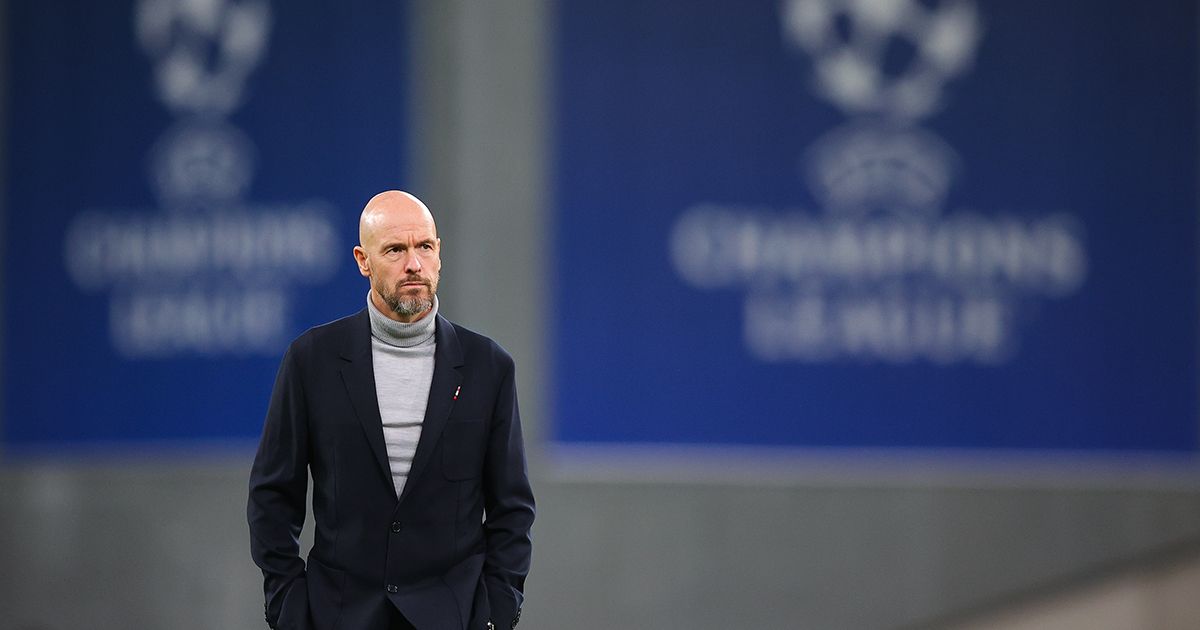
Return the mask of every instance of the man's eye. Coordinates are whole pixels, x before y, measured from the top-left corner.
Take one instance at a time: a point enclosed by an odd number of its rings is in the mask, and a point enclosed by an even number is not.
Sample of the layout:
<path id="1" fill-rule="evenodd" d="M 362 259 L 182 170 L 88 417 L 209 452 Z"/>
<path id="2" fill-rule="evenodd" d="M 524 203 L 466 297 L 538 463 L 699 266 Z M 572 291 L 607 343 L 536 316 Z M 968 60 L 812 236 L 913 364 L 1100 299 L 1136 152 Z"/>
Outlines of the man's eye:
<path id="1" fill-rule="evenodd" d="M 432 250 L 433 246 L 428 243 L 424 243 L 426 244 L 422 244 L 422 248 L 426 250 Z"/>

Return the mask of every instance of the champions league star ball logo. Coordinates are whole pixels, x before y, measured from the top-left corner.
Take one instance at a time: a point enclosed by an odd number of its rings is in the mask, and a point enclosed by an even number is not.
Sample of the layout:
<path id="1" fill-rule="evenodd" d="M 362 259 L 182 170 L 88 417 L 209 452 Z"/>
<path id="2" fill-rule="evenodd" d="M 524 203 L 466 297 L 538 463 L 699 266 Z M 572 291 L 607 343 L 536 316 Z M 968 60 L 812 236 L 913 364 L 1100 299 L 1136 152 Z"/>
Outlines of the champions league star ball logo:
<path id="1" fill-rule="evenodd" d="M 873 114 L 911 121 L 927 116 L 940 107 L 943 85 L 970 67 L 980 36 L 979 20 L 974 4 L 965 0 L 948 0 L 932 5 L 911 0 L 788 0 L 784 6 L 783 20 L 785 31 L 795 43 L 813 58 L 818 92 L 849 115 Z M 892 72 L 886 70 L 891 54 L 904 55 L 899 68 Z"/>
<path id="2" fill-rule="evenodd" d="M 981 20 L 972 0 L 782 0 L 780 18 L 784 38 L 811 61 L 811 83 L 817 96 L 839 109 L 849 120 L 824 134 L 804 152 L 803 169 L 821 213 L 802 208 L 770 209 L 757 204 L 695 203 L 677 218 L 668 242 L 672 261 L 682 281 L 699 290 L 743 289 L 743 339 L 748 353 L 762 361 L 827 362 L 849 360 L 869 363 L 1004 364 L 1017 353 L 1020 326 L 1030 323 L 1017 312 L 1035 296 L 1064 297 L 1076 292 L 1087 278 L 1087 258 L 1079 222 L 1071 215 L 1024 213 L 1020 216 L 962 210 L 943 215 L 945 200 L 962 162 L 948 143 L 919 124 L 947 105 L 947 86 L 970 70 L 982 35 Z"/>
<path id="3" fill-rule="evenodd" d="M 854 120 L 848 127 L 831 132 L 810 150 L 806 169 L 811 188 L 830 210 L 861 212 L 877 209 L 924 214 L 936 213 L 948 190 L 958 161 L 953 151 L 936 136 L 916 127 L 916 122 L 941 108 L 945 85 L 970 67 L 981 35 L 976 6 L 967 0 L 947 0 L 934 4 L 905 0 L 786 0 L 782 17 L 785 37 L 811 57 L 816 92 Z"/>
<path id="4" fill-rule="evenodd" d="M 139 43 L 155 60 L 155 81 L 160 98 L 176 113 L 227 116 L 241 103 L 246 79 L 260 62 L 266 49 L 271 16 L 269 5 L 263 0 L 232 2 L 225 0 L 141 0 L 136 15 L 136 29 Z"/>
<path id="5" fill-rule="evenodd" d="M 246 198 L 253 179 L 255 146 L 248 135 L 228 120 L 248 96 L 247 83 L 265 58 L 272 16 L 267 0 L 139 0 L 133 16 L 137 40 L 152 64 L 153 91 L 176 119 L 149 150 L 150 179 L 159 196 L 159 208 L 113 207 L 85 209 L 74 217 L 66 232 L 63 247 L 65 266 L 81 292 L 106 294 L 109 310 L 109 341 L 120 357 L 147 360 L 185 357 L 275 356 L 289 334 L 292 306 L 305 288 L 326 283 L 336 271 L 337 233 L 332 205 L 321 199 L 263 202 Z"/>
<path id="6" fill-rule="evenodd" d="M 242 102 L 248 77 L 261 62 L 267 47 L 271 13 L 266 0 L 141 0 L 135 17 L 138 42 L 154 61 L 154 73 L 157 96 L 182 120 L 160 140 L 151 154 L 152 176 L 164 204 L 171 208 L 225 204 L 242 196 L 252 180 L 253 145 L 240 130 L 223 122 Z"/>

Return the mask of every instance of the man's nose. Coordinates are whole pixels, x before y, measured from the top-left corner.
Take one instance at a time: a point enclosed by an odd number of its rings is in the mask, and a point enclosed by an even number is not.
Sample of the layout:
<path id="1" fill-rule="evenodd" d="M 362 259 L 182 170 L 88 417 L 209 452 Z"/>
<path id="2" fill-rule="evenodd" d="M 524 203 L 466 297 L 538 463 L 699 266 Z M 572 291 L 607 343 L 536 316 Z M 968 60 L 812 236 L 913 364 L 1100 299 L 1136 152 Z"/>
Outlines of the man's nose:
<path id="1" fill-rule="evenodd" d="M 413 250 L 409 250 L 405 256 L 405 271 L 411 273 L 419 272 L 422 268 L 419 255 Z"/>

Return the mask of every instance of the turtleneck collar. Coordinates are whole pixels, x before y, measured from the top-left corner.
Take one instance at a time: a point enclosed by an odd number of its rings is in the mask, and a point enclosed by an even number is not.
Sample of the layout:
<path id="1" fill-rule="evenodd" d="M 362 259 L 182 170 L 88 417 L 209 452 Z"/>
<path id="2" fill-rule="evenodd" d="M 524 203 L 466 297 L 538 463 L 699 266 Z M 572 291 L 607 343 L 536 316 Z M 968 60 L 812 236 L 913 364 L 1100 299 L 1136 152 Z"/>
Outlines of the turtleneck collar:
<path id="1" fill-rule="evenodd" d="M 421 319 L 411 323 L 405 323 L 390 319 L 375 306 L 368 291 L 367 304 L 372 334 L 375 338 L 386 344 L 399 347 L 414 347 L 430 341 L 435 333 L 435 323 L 438 311 L 438 300 L 436 294 L 433 298 L 433 305 L 430 311 Z"/>

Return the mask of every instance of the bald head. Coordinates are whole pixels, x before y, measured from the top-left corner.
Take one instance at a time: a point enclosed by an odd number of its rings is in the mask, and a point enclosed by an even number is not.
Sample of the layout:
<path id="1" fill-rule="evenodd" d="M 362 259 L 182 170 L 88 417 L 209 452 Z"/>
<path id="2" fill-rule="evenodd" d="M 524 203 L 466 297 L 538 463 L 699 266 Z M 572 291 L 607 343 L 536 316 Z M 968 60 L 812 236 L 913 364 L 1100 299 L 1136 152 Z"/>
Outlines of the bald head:
<path id="1" fill-rule="evenodd" d="M 432 214 L 426 205 L 418 198 L 410 193 L 398 190 L 391 190 L 378 193 L 368 201 L 360 216 L 359 229 L 360 245 L 369 251 L 383 229 L 390 225 L 426 225 L 436 238 L 436 227 Z"/>
<path id="2" fill-rule="evenodd" d="M 372 302 L 387 316 L 402 322 L 411 322 L 425 316 L 432 308 L 440 274 L 440 243 L 431 211 L 416 197 L 404 191 L 386 191 L 371 198 L 360 215 L 360 244 L 354 248 L 354 255 L 361 274 L 370 280 Z"/>

